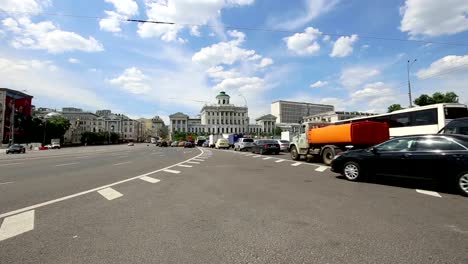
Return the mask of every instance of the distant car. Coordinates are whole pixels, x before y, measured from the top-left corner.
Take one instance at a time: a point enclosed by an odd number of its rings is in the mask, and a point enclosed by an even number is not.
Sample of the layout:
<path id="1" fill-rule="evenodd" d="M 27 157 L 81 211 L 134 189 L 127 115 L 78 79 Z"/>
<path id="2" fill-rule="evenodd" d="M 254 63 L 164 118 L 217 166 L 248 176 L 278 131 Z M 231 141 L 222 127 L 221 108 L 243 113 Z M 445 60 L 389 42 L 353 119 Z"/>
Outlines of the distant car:
<path id="1" fill-rule="evenodd" d="M 288 152 L 289 148 L 289 146 L 290 142 L 286 140 L 277 140 L 277 142 L 280 146 L 280 151 L 287 152 Z"/>
<path id="2" fill-rule="evenodd" d="M 160 145 L 160 147 L 168 147 L 168 143 L 166 141 L 162 141 Z"/>
<path id="3" fill-rule="evenodd" d="M 456 187 L 462 195 L 468 196 L 468 136 L 457 134 L 438 134 L 436 135 L 421 135 L 397 137 L 384 142 L 368 149 L 352 150 L 341 153 L 335 156 L 331 164 L 331 171 L 342 174 L 348 181 L 357 181 L 364 180 L 367 175 L 402 177 L 429 180 L 435 180 L 441 183 L 448 183 Z"/>
<path id="4" fill-rule="evenodd" d="M 195 145 L 191 142 L 185 142 L 184 148 L 193 148 L 194 146 Z"/>
<path id="5" fill-rule="evenodd" d="M 237 151 L 242 151 L 247 150 L 247 151 L 251 149 L 253 145 L 254 141 L 252 138 L 239 138 L 237 142 L 235 142 L 234 146 L 234 150 Z"/>
<path id="6" fill-rule="evenodd" d="M 174 141 L 171 143 L 171 147 L 177 147 L 179 143 L 178 141 Z"/>
<path id="7" fill-rule="evenodd" d="M 252 149 L 252 153 L 257 153 L 262 155 L 265 154 L 272 153 L 278 155 L 280 151 L 280 146 L 277 141 L 273 140 L 259 140 L 255 141 L 253 146 Z"/>
<path id="8" fill-rule="evenodd" d="M 202 143 L 202 147 L 209 147 L 209 141 L 205 141 Z"/>
<path id="9" fill-rule="evenodd" d="M 10 146 L 6 149 L 6 154 L 15 153 L 25 153 L 26 150 L 24 146 L 18 144 L 14 144 Z"/>
<path id="10" fill-rule="evenodd" d="M 53 148 L 51 144 L 50 144 L 43 146 L 47 149 L 52 149 Z"/>
<path id="11" fill-rule="evenodd" d="M 133 142 L 129 142 L 128 145 L 129 146 L 134 146 L 134 143 Z"/>
<path id="12" fill-rule="evenodd" d="M 186 142 L 185 141 L 181 141 L 178 143 L 178 147 L 184 147 Z"/>
<path id="13" fill-rule="evenodd" d="M 217 140 L 215 144 L 215 148 L 218 149 L 228 149 L 230 148 L 229 141 L 227 139 L 221 138 Z"/>

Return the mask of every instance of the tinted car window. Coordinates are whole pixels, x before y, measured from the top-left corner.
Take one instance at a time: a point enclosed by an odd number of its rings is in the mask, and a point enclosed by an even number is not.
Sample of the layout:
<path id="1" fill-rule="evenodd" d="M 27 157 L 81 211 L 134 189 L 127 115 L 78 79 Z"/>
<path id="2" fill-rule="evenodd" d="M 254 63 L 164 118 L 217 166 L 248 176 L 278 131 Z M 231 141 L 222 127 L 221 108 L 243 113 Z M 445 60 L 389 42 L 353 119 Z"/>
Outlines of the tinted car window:
<path id="1" fill-rule="evenodd" d="M 415 146 L 416 140 L 415 138 L 402 138 L 398 139 L 394 139 L 381 144 L 376 148 L 380 151 L 406 151 L 413 150 Z"/>
<path id="2" fill-rule="evenodd" d="M 445 118 L 448 119 L 453 119 L 465 117 L 468 117 L 468 109 L 466 108 L 460 108 L 450 107 L 446 107 L 445 110 Z"/>
<path id="3" fill-rule="evenodd" d="M 280 140 L 281 143 L 289 143 L 289 141 L 285 140 Z"/>
<path id="4" fill-rule="evenodd" d="M 244 139 L 241 141 L 246 142 L 254 142 L 254 140 L 252 139 Z"/>
<path id="5" fill-rule="evenodd" d="M 439 150 L 441 151 L 454 150 L 464 150 L 464 148 L 458 144 L 452 141 L 445 138 L 420 138 L 417 143 L 416 150 L 421 151 L 435 151 Z"/>

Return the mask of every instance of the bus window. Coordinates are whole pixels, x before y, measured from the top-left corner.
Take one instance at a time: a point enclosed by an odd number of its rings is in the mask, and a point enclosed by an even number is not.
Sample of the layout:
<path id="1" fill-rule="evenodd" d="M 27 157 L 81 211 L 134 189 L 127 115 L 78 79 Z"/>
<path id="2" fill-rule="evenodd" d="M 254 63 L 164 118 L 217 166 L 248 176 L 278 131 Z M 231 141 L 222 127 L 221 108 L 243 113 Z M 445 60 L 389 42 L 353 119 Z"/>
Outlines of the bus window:
<path id="1" fill-rule="evenodd" d="M 446 107 L 445 110 L 445 119 L 455 119 L 464 117 L 468 117 L 468 110 L 467 108 L 455 107 Z"/>
<path id="2" fill-rule="evenodd" d="M 410 114 L 408 113 L 400 113 L 402 114 L 398 114 L 391 116 L 390 127 L 403 127 L 410 126 Z"/>
<path id="3" fill-rule="evenodd" d="M 437 109 L 430 109 L 426 110 L 423 110 L 414 112 L 413 120 L 412 124 L 413 126 L 430 125 L 438 124 L 437 117 Z"/>

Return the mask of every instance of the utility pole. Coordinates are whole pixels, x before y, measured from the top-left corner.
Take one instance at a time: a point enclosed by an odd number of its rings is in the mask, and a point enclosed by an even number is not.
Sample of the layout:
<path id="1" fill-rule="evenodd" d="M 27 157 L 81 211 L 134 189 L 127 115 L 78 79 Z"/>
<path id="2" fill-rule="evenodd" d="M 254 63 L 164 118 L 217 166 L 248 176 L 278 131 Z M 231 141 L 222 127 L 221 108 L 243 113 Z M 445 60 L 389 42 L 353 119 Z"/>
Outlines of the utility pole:
<path id="1" fill-rule="evenodd" d="M 414 59 L 411 63 L 409 59 L 407 62 L 407 72 L 408 88 L 409 103 L 409 107 L 411 108 L 413 107 L 412 102 L 411 90 L 410 75 L 410 69 L 413 64 L 418 60 L 416 59 Z"/>
<path id="2" fill-rule="evenodd" d="M 14 143 L 14 134 L 15 116 L 15 99 L 16 98 L 12 97 L 11 106 L 12 104 L 12 110 L 10 122 L 10 126 L 11 142 L 12 146 Z"/>

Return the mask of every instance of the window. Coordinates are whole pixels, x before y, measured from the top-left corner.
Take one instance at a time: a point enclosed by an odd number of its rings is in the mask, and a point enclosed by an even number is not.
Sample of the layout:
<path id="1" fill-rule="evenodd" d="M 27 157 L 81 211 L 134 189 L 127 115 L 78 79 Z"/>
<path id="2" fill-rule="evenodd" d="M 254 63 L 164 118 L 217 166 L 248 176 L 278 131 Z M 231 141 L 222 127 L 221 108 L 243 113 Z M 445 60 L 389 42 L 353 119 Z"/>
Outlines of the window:
<path id="1" fill-rule="evenodd" d="M 391 117 L 390 127 L 405 127 L 410 125 L 410 114 L 408 113 L 404 113 L 400 114 L 397 114 Z"/>
<path id="2" fill-rule="evenodd" d="M 468 117 L 468 109 L 466 108 L 460 108 L 450 107 L 446 107 L 444 110 L 446 119 L 454 119 L 464 117 Z"/>
<path id="3" fill-rule="evenodd" d="M 413 120 L 412 125 L 415 126 L 426 125 L 430 125 L 437 124 L 437 109 L 430 109 L 426 110 L 423 110 L 414 112 Z"/>
<path id="4" fill-rule="evenodd" d="M 130 126 L 129 131 L 131 134 L 132 132 L 132 128 Z"/>
<path id="5" fill-rule="evenodd" d="M 437 151 L 458 150 L 464 150 L 466 149 L 452 141 L 445 138 L 437 137 L 433 138 L 429 138 L 425 137 L 418 140 L 416 150 L 419 151 Z"/>
<path id="6" fill-rule="evenodd" d="M 399 138 L 389 141 L 388 141 L 377 146 L 378 151 L 405 151 L 414 150 L 415 146 L 416 138 L 412 137 L 407 137 L 409 138 Z"/>

